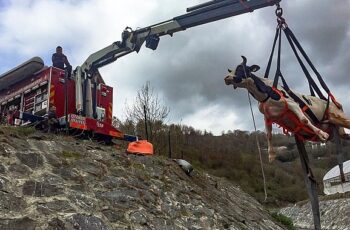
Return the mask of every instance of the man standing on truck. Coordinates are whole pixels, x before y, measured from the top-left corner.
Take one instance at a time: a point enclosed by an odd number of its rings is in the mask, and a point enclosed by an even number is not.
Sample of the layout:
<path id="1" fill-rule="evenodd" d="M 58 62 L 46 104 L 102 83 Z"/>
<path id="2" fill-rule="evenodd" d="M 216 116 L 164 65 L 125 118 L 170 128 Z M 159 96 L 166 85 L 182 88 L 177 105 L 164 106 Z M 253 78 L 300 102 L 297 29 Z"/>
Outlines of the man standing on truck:
<path id="1" fill-rule="evenodd" d="M 57 46 L 56 49 L 56 54 L 55 52 L 52 56 L 52 62 L 54 67 L 59 68 L 63 70 L 66 70 L 68 74 L 68 78 L 70 78 L 72 70 L 72 67 L 69 62 L 66 56 L 66 55 L 63 54 L 62 48 L 61 46 Z M 66 69 L 65 67 L 66 65 Z"/>

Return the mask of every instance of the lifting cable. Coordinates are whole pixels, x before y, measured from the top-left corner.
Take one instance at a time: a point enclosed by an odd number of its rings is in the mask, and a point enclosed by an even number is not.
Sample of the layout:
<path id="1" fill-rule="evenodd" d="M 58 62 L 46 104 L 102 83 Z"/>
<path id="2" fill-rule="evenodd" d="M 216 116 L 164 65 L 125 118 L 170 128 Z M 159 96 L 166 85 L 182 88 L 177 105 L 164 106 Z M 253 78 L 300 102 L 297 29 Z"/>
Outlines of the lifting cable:
<path id="1" fill-rule="evenodd" d="M 258 137 L 256 125 L 254 114 L 252 107 L 252 104 L 250 94 L 248 90 L 248 97 L 250 108 L 252 118 L 254 126 L 255 132 L 255 134 L 256 142 L 259 154 L 261 170 L 263 179 L 264 195 L 264 202 L 266 202 L 267 198 L 267 194 L 266 181 L 263 164 L 261 148 L 260 143 Z"/>
<path id="2" fill-rule="evenodd" d="M 252 108 L 252 104 L 250 94 L 248 90 L 247 91 L 248 99 L 250 107 L 251 114 L 253 122 L 255 133 L 256 142 L 259 154 L 260 163 L 263 180 L 264 194 L 264 202 L 266 202 L 267 198 L 267 193 L 266 180 L 264 171 L 262 154 L 261 150 L 261 146 L 258 138 L 256 124 L 254 113 Z M 248 76 L 245 68 L 243 68 L 244 72 L 246 78 L 248 78 Z"/>
<path id="3" fill-rule="evenodd" d="M 267 200 L 267 192 L 266 179 L 264 171 L 263 162 L 261 147 L 260 143 L 258 138 L 257 131 L 256 123 L 254 113 L 252 108 L 252 104 L 250 95 L 249 91 L 247 91 L 248 99 L 250 107 L 251 114 L 253 122 L 255 133 L 255 137 L 258 150 L 260 163 L 263 180 L 264 196 L 264 202 L 268 201 Z M 247 75 L 246 71 L 244 71 L 246 76 L 248 76 Z"/>

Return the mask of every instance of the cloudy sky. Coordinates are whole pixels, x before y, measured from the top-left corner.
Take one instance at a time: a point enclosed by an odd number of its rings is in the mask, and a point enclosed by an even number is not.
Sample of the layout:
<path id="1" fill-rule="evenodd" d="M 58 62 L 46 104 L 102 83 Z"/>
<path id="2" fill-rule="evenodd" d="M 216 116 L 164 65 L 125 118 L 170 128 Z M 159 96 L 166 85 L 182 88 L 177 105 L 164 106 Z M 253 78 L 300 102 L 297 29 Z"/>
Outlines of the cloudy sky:
<path id="1" fill-rule="evenodd" d="M 274 12 L 276 7 L 269 7 L 246 14 L 193 28 L 177 33 L 172 37 L 162 37 L 158 49 L 154 51 L 143 47 L 140 52 L 128 55 L 100 70 L 107 84 L 114 86 L 114 113 L 119 119 L 124 119 L 125 103 L 132 104 L 139 88 L 149 81 L 167 106 L 171 108 L 169 122 L 186 124 L 202 130 L 209 130 L 216 134 L 233 129 L 252 130 L 253 126 L 248 105 L 247 91 L 237 89 L 233 91 L 232 87 L 225 86 L 223 79 L 229 66 L 233 68 L 241 62 L 240 56 L 245 55 L 248 59 L 248 64 L 257 64 L 261 66 L 258 76 L 263 74 L 271 48 L 276 25 Z M 90 54 L 120 39 L 121 33 L 126 26 L 136 29 L 157 23 L 185 13 L 186 8 L 206 1 L 204 0 L 131 0 L 127 1 L 117 0 L 0 0 L 0 74 L 34 56 L 41 56 L 47 65 L 51 65 L 51 56 L 57 44 L 63 46 L 65 53 L 74 67 L 83 63 Z M 350 114 L 349 84 L 350 80 L 350 0 L 282 0 L 281 5 L 284 9 L 284 15 L 288 24 L 300 41 L 338 100 L 343 104 L 346 112 Z M 297 91 L 308 93 L 305 78 L 296 62 L 290 48 L 285 46 L 282 52 L 282 70 L 291 87 Z M 263 130 L 263 118 L 256 109 L 257 105 L 254 101 L 255 112 L 258 128 Z"/>

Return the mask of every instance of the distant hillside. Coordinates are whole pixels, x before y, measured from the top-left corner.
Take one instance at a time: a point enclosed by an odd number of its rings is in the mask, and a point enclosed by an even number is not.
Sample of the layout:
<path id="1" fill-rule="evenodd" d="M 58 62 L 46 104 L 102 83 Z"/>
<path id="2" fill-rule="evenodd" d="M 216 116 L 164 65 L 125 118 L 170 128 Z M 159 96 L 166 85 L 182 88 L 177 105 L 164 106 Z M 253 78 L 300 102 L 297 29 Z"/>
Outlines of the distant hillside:
<path id="1" fill-rule="evenodd" d="M 115 147 L 102 145 L 86 140 L 77 140 L 70 137 L 49 135 L 34 131 L 30 129 L 0 127 L 0 229 L 32 230 L 37 229 L 68 229 L 94 230 L 117 229 L 272 229 L 282 229 L 255 199 L 227 180 L 212 176 L 200 170 L 195 170 L 193 177 L 188 177 L 175 162 L 160 156 L 145 157 L 129 155 L 116 151 Z M 211 156 L 204 152 L 203 157 Z M 196 144 L 191 146 L 196 149 Z M 199 160 L 194 162 L 198 164 Z"/>

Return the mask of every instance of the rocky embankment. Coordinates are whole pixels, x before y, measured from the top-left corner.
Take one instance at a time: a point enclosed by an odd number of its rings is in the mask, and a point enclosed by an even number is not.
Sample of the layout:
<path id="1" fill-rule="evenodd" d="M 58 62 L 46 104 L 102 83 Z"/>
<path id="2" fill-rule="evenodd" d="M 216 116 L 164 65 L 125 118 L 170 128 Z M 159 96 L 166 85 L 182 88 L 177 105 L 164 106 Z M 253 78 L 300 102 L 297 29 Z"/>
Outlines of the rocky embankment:
<path id="1" fill-rule="evenodd" d="M 320 200 L 321 228 L 324 230 L 350 230 L 350 198 L 341 198 L 343 199 L 325 200 Z M 310 203 L 308 201 L 307 203 L 299 204 L 281 209 L 279 213 L 280 213 L 292 219 L 294 226 L 303 229 L 314 229 L 312 212 Z"/>
<path id="2" fill-rule="evenodd" d="M 223 179 L 213 177 L 196 170 L 191 177 L 187 176 L 175 162 L 158 156 L 148 157 L 128 155 L 117 151 L 114 147 L 101 145 L 87 140 L 83 141 L 69 137 L 48 135 L 36 132 L 25 135 L 12 129 L 0 128 L 0 229 L 31 230 L 47 229 L 52 230 L 74 229 L 89 230 L 124 229 L 260 229 L 282 229 L 270 216 L 258 202 L 235 186 Z"/>

